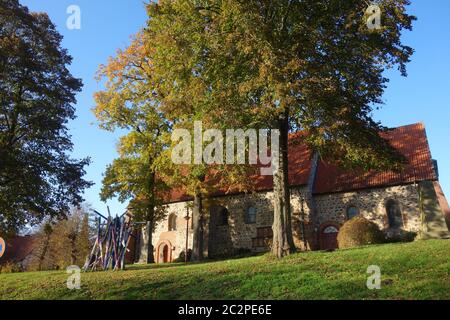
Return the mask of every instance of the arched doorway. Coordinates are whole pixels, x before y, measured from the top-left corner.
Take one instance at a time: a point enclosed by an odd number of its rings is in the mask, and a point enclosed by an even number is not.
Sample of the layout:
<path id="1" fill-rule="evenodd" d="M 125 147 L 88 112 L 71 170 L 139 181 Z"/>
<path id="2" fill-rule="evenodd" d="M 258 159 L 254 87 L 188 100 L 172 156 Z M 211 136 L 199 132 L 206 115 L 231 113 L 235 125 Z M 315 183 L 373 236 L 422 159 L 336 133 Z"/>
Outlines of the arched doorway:
<path id="1" fill-rule="evenodd" d="M 157 263 L 168 263 L 172 261 L 171 252 L 171 244 L 165 241 L 158 246 L 157 261 Z"/>
<path id="2" fill-rule="evenodd" d="M 322 224 L 320 235 L 320 246 L 321 250 L 334 250 L 338 249 L 338 243 L 337 238 L 339 231 L 339 226 L 333 223 Z"/>

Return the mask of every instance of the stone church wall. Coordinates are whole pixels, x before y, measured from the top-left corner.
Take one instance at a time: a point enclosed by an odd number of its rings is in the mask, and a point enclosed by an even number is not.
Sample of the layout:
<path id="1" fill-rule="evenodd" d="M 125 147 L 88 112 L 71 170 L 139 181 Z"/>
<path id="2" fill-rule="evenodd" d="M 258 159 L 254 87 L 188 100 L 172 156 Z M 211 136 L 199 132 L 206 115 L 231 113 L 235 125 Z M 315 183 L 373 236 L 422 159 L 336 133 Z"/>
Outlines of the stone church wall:
<path id="1" fill-rule="evenodd" d="M 293 188 L 291 193 L 292 221 L 293 232 L 296 246 L 302 249 L 310 249 L 319 249 L 319 234 L 322 226 L 330 222 L 340 227 L 347 219 L 347 209 L 351 206 L 357 207 L 361 215 L 379 225 L 381 229 L 388 229 L 388 223 L 385 205 L 388 200 L 396 200 L 400 205 L 404 222 L 404 230 L 417 232 L 420 228 L 419 197 L 415 185 L 404 185 L 391 187 L 362 190 L 354 192 L 340 193 L 314 196 L 313 201 L 309 195 L 306 187 Z M 218 197 L 204 201 L 204 244 L 205 256 L 226 254 L 235 249 L 257 250 L 253 244 L 258 235 L 258 228 L 271 228 L 273 220 L 273 191 L 242 195 L 234 195 Z M 186 236 L 186 206 L 193 206 L 188 201 L 166 205 L 168 215 L 176 214 L 176 230 L 169 231 L 168 219 L 160 223 L 154 232 L 153 239 L 155 250 L 155 261 L 162 260 L 162 246 L 166 245 L 170 246 L 170 261 L 179 257 L 185 250 Z M 222 207 L 228 209 L 228 224 L 224 225 L 219 218 L 210 216 Z M 251 206 L 256 208 L 256 223 L 246 223 L 246 210 Z M 190 220 L 189 227 L 189 248 L 192 248 L 192 225 Z M 316 215 L 309 214 L 315 208 Z M 304 198 L 302 211 L 302 198 Z M 304 219 L 301 218 L 304 211 Z"/>
<path id="2" fill-rule="evenodd" d="M 318 213 L 318 225 L 331 221 L 341 225 L 347 221 L 347 208 L 354 206 L 359 209 L 361 215 L 367 219 L 373 221 L 382 229 L 388 229 L 388 222 L 386 210 L 386 203 L 390 200 L 394 200 L 398 202 L 403 216 L 404 226 L 403 230 L 417 232 L 420 228 L 419 194 L 416 186 L 410 185 L 395 186 L 391 187 L 362 190 L 354 192 L 340 193 L 314 196 Z"/>

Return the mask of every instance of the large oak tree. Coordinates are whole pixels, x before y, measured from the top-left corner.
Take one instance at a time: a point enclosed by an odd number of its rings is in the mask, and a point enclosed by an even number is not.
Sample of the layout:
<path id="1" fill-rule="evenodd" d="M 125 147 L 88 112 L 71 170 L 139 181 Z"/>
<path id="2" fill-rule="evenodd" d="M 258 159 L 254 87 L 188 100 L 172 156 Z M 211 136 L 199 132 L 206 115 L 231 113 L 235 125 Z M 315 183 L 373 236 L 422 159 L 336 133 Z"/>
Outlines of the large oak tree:
<path id="1" fill-rule="evenodd" d="M 73 148 L 67 126 L 68 121 L 75 118 L 75 94 L 81 90 L 82 84 L 80 80 L 73 77 L 68 69 L 72 59 L 66 50 L 61 47 L 62 37 L 45 13 L 31 13 L 16 0 L 1 0 L 0 5 L 0 231 L 14 233 L 25 225 L 37 223 L 45 217 L 64 217 L 71 205 L 79 205 L 82 200 L 81 193 L 92 184 L 82 179 L 85 173 L 84 168 L 89 163 L 89 159 L 78 160 L 72 159 L 68 154 Z"/>
<path id="2" fill-rule="evenodd" d="M 161 1 L 148 5 L 150 19 L 144 33 L 147 50 L 151 54 L 153 83 L 149 88 L 160 103 L 160 107 L 166 119 L 172 123 L 174 129 L 181 129 L 189 131 L 191 138 L 190 164 L 176 165 L 170 164 L 172 148 L 176 146 L 179 141 L 173 141 L 165 156 L 166 163 L 165 176 L 172 188 L 176 188 L 192 198 L 193 240 L 192 260 L 203 260 L 206 249 L 205 241 L 206 214 L 207 206 L 204 201 L 218 190 L 250 191 L 252 187 L 247 178 L 247 173 L 253 173 L 255 168 L 245 165 L 228 166 L 223 164 L 206 165 L 201 159 L 199 164 L 197 150 L 201 153 L 200 158 L 203 157 L 203 150 L 211 141 L 206 138 L 201 141 L 194 141 L 196 135 L 194 122 L 201 121 L 202 130 L 219 129 L 224 132 L 231 128 L 245 128 L 241 116 L 235 118 L 229 113 L 230 117 L 219 118 L 227 107 L 237 110 L 244 101 L 240 96 L 217 90 L 217 85 L 212 86 L 211 82 L 217 80 L 222 81 L 221 72 L 213 76 L 202 70 L 206 64 L 204 53 L 206 43 L 202 31 L 205 27 L 205 17 L 198 12 L 192 1 Z M 219 71 L 223 64 L 210 66 Z"/>
<path id="3" fill-rule="evenodd" d="M 411 29 L 414 18 L 406 13 L 408 0 L 379 0 L 382 17 L 382 27 L 375 31 L 367 27 L 367 1 L 359 0 L 318 1 L 314 0 L 204 0 L 200 1 L 178 0 L 162 0 L 148 5 L 150 16 L 148 34 L 160 35 L 153 44 L 156 51 L 154 62 L 159 84 L 172 114 L 186 120 L 207 119 L 212 122 L 248 126 L 267 127 L 281 130 L 279 169 L 274 175 L 274 224 L 273 253 L 280 258 L 294 251 L 291 228 L 290 195 L 288 181 L 288 133 L 294 130 L 305 130 L 308 134 L 304 141 L 322 156 L 343 166 L 357 166 L 366 169 L 400 169 L 403 158 L 378 134 L 387 129 L 372 119 L 372 111 L 382 103 L 381 97 L 388 81 L 384 71 L 397 65 L 402 75 L 406 75 L 406 64 L 414 50 L 401 43 L 401 31 Z"/>

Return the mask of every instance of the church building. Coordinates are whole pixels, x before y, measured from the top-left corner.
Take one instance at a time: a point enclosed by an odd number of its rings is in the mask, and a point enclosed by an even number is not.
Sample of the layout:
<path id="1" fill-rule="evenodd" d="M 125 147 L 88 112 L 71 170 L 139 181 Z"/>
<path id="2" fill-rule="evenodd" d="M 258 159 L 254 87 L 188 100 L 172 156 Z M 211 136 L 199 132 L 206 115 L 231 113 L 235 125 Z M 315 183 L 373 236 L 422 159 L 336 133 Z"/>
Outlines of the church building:
<path id="1" fill-rule="evenodd" d="M 422 238 L 445 238 L 450 236 L 448 226 L 450 215 L 450 208 L 440 185 L 437 161 L 432 158 L 424 125 L 420 123 L 396 128 L 387 133 L 387 140 L 405 156 L 409 163 L 402 172 L 369 172 L 344 170 L 323 161 L 304 144 L 291 144 L 289 148 L 289 181 L 291 193 L 292 223 L 295 244 L 301 250 L 332 250 L 338 248 L 337 235 L 341 226 L 348 220 L 358 215 L 362 216 L 376 223 L 389 236 L 410 233 L 420 234 Z M 273 192 L 272 177 L 268 176 L 255 180 L 256 191 L 249 194 L 237 193 L 233 194 L 220 192 L 205 200 L 203 216 L 204 257 L 216 258 L 225 257 L 237 252 L 263 252 L 268 250 L 272 236 L 273 208 Z M 156 263 L 171 262 L 185 254 L 186 243 L 191 250 L 193 238 L 192 224 L 186 220 L 187 208 L 192 207 L 192 200 L 182 194 L 174 193 L 167 205 L 167 219 L 159 223 L 153 235 L 154 255 Z M 146 246 L 146 239 L 141 239 L 139 246 Z"/>

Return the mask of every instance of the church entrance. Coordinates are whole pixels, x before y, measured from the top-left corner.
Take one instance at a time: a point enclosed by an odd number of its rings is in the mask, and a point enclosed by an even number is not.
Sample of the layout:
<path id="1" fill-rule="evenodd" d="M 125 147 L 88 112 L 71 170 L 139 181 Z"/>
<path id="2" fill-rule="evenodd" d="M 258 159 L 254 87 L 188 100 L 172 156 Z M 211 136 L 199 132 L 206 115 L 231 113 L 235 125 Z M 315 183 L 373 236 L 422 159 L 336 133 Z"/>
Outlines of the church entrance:
<path id="1" fill-rule="evenodd" d="M 336 225 L 332 224 L 328 224 L 323 226 L 322 225 L 320 236 L 320 246 L 321 250 L 334 250 L 338 249 L 338 245 L 337 236 L 339 232 L 339 227 Z"/>
<path id="2" fill-rule="evenodd" d="M 159 256 L 158 263 L 166 263 L 170 262 L 169 259 L 169 247 L 167 244 L 163 243 L 162 243 L 159 248 Z"/>

